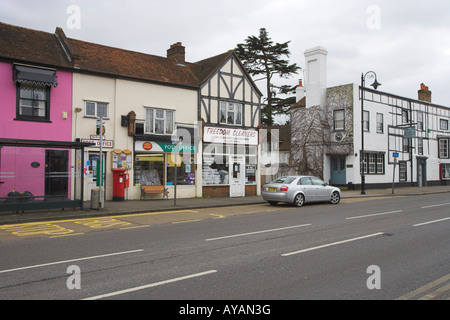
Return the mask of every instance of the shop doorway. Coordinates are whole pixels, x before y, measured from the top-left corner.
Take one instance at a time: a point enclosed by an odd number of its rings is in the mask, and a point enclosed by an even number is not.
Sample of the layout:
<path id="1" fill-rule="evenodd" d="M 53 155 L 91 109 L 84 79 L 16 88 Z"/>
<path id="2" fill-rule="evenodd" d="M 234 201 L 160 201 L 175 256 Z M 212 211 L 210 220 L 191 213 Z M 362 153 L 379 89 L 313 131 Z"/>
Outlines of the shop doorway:
<path id="1" fill-rule="evenodd" d="M 68 161 L 69 157 L 69 151 L 63 150 L 45 150 L 45 197 L 48 199 L 68 199 L 69 177 L 69 165 Z"/>
<path id="2" fill-rule="evenodd" d="M 87 177 L 86 179 L 87 183 L 86 188 L 87 192 L 86 196 L 86 200 L 91 201 L 91 193 L 92 189 L 98 188 L 97 184 L 100 162 L 100 156 L 99 152 L 89 152 L 87 166 Z M 103 189 L 106 191 L 106 153 L 103 153 Z M 106 200 L 106 192 L 103 193 Z"/>
<path id="3" fill-rule="evenodd" d="M 230 169 L 231 173 L 230 180 L 230 197 L 245 197 L 245 157 L 239 157 L 231 156 L 230 159 L 231 168 Z"/>

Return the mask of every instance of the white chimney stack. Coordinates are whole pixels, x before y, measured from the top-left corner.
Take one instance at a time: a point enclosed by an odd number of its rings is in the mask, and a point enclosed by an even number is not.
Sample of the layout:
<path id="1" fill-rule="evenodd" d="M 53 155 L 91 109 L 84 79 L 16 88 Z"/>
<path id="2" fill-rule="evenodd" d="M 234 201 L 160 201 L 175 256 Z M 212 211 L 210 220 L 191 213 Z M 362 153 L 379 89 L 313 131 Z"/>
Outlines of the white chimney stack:
<path id="1" fill-rule="evenodd" d="M 305 61 L 306 65 L 305 76 L 306 104 L 307 108 L 315 106 L 324 106 L 326 102 L 327 76 L 327 59 L 328 51 L 323 47 L 319 46 L 305 51 Z"/>

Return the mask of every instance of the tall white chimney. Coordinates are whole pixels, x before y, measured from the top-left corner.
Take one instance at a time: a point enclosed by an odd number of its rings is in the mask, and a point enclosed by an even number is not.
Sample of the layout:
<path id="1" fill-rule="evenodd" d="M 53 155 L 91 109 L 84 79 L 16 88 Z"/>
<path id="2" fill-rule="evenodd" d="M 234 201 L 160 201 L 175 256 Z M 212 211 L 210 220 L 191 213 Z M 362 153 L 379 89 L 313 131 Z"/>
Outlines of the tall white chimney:
<path id="1" fill-rule="evenodd" d="M 306 108 L 317 106 L 324 106 L 326 102 L 327 76 L 327 59 L 328 51 L 323 47 L 319 46 L 305 51 L 305 62 L 306 66 L 305 71 L 305 79 L 306 101 Z"/>

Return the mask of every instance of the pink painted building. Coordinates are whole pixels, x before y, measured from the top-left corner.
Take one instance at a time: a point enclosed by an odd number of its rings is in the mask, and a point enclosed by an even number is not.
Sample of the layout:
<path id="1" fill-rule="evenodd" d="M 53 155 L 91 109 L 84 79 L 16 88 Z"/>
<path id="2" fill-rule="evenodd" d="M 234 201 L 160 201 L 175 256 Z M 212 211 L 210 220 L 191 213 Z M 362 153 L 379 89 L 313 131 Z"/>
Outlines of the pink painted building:
<path id="1" fill-rule="evenodd" d="M 71 201 L 75 198 L 81 199 L 74 190 L 81 182 L 76 182 L 76 177 L 81 177 L 81 167 L 76 165 L 82 163 L 82 146 L 72 142 L 72 118 L 73 76 L 70 58 L 66 55 L 57 35 L 8 25 L 0 22 L 0 211 L 15 210 L 23 210 L 37 208 L 45 202 Z M 28 202 L 29 206 L 24 208 L 7 204 Z"/>

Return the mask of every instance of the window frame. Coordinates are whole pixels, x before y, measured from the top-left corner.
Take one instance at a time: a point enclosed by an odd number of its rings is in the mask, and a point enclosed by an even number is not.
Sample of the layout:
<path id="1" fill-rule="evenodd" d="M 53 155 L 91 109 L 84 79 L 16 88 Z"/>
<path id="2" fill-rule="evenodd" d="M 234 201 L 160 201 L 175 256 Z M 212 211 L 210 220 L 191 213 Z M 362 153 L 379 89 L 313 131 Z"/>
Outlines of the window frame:
<path id="1" fill-rule="evenodd" d="M 441 117 L 440 122 L 440 130 L 444 131 L 448 131 L 449 129 L 449 121 L 446 119 L 442 119 Z"/>
<path id="2" fill-rule="evenodd" d="M 370 132 L 370 112 L 365 110 L 363 112 L 363 128 L 364 132 Z M 367 118 L 366 120 L 366 116 L 367 114 Z"/>
<path id="3" fill-rule="evenodd" d="M 149 134 L 165 136 L 171 136 L 175 130 L 175 110 L 169 109 L 154 108 L 150 107 L 145 107 L 145 115 L 144 130 L 144 134 Z M 163 128 L 162 132 L 157 132 L 156 127 L 157 122 L 163 122 Z M 151 132 L 148 127 L 148 123 L 149 119 L 148 118 L 150 110 L 152 114 L 151 118 Z M 168 118 L 169 120 L 168 114 L 171 113 L 171 120 L 169 124 Z M 163 112 L 162 116 L 157 116 L 157 112 Z"/>
<path id="4" fill-rule="evenodd" d="M 106 116 L 107 117 L 103 116 L 103 119 L 109 119 L 109 103 L 105 102 L 95 101 L 89 100 L 85 100 L 84 103 L 84 117 L 89 118 L 95 118 L 95 119 L 99 118 L 98 105 L 101 104 L 105 105 L 106 107 Z M 88 114 L 88 109 L 87 104 L 89 103 L 94 104 L 94 114 Z"/>
<path id="5" fill-rule="evenodd" d="M 50 122 L 50 86 L 36 84 L 34 83 L 19 83 L 18 81 L 16 88 L 16 116 L 15 120 L 31 121 L 40 122 Z M 34 105 L 35 102 L 45 102 L 45 106 L 44 110 L 45 114 L 44 116 L 32 115 L 25 115 L 21 114 L 21 101 L 23 100 L 32 101 L 32 105 Z M 30 98 L 32 99 L 26 98 L 21 98 L 21 89 L 25 86 L 31 86 L 33 89 L 37 86 L 45 88 L 45 100 Z M 32 106 L 32 110 L 35 108 Z"/>
<path id="6" fill-rule="evenodd" d="M 386 174 L 385 169 L 386 161 L 384 152 L 365 152 L 364 158 L 365 162 L 364 164 L 360 162 L 360 169 L 362 173 L 363 171 L 365 175 L 384 175 Z"/>
<path id="7" fill-rule="evenodd" d="M 376 122 L 377 120 L 376 127 L 377 133 L 381 133 L 382 135 L 384 132 L 384 114 L 382 113 L 377 113 L 376 116 Z M 381 115 L 381 121 L 380 123 L 379 118 Z M 380 125 L 381 123 L 381 127 L 380 129 Z"/>
<path id="8" fill-rule="evenodd" d="M 220 101 L 218 107 L 218 123 L 221 124 L 226 125 L 243 126 L 243 104 L 224 101 Z M 233 123 L 229 123 L 229 118 L 232 113 Z M 225 114 L 225 118 L 221 117 Z M 230 108 L 231 106 L 233 109 L 232 111 Z M 239 121 L 236 120 L 241 120 Z"/>
<path id="9" fill-rule="evenodd" d="M 334 110 L 333 113 L 333 121 L 334 131 L 345 131 L 345 111 L 344 109 L 340 109 L 338 110 Z M 339 119 L 338 121 L 337 116 L 338 114 L 342 114 L 342 119 Z M 342 122 L 342 126 L 338 126 L 337 124 Z"/>
<path id="10" fill-rule="evenodd" d="M 446 138 L 441 138 L 439 139 L 438 140 L 438 153 L 439 159 L 448 159 L 449 157 L 449 145 L 450 139 Z M 440 143 L 445 142 L 445 147 L 443 148 L 442 144 Z"/>

